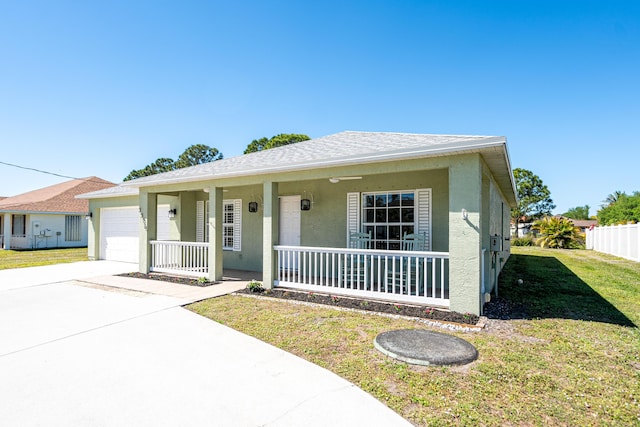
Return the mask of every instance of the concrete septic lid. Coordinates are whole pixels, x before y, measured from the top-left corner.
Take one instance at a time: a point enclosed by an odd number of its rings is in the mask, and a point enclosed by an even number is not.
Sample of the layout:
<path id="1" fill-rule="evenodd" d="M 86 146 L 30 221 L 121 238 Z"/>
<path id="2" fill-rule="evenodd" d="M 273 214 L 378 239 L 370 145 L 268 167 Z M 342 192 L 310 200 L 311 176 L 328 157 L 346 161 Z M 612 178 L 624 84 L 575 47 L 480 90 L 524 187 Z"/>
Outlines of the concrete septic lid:
<path id="1" fill-rule="evenodd" d="M 374 346 L 385 355 L 411 364 L 422 365 L 460 365 L 469 363 L 477 359 L 478 353 L 475 347 L 465 340 L 446 334 L 425 330 L 395 330 L 379 334 L 374 340 Z"/>

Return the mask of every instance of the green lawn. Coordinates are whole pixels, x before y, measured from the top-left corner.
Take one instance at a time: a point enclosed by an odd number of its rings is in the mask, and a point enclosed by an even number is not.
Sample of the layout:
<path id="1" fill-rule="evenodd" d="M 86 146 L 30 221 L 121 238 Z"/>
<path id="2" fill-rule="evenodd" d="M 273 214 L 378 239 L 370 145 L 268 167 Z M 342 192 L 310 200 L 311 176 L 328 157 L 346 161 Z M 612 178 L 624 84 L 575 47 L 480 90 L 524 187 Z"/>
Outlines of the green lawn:
<path id="1" fill-rule="evenodd" d="M 21 251 L 9 250 L 0 250 L 0 270 L 5 269 L 28 267 L 83 261 L 89 260 L 86 246 L 85 248 L 59 249 L 52 249 L 30 250 Z"/>
<path id="2" fill-rule="evenodd" d="M 377 333 L 398 328 L 428 328 L 421 323 L 325 308 L 315 308 L 280 302 L 229 296 L 204 301 L 190 306 L 193 311 L 270 343 L 328 369 L 356 384 L 417 425 L 557 426 L 640 425 L 640 264 L 587 251 L 563 251 L 534 248 L 513 248 L 513 253 L 501 277 L 499 294 L 524 307 L 522 319 L 491 321 L 483 332 L 449 332 L 474 344 L 481 355 L 475 363 L 461 367 L 416 367 L 391 360 L 374 349 L 372 342 Z"/>

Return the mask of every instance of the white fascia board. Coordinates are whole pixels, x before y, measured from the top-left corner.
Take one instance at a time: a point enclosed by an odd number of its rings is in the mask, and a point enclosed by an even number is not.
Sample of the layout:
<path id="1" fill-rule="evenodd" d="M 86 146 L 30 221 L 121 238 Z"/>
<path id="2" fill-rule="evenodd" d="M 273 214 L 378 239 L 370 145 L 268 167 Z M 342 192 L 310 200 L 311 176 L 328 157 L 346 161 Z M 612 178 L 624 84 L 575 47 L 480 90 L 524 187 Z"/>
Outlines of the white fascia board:
<path id="1" fill-rule="evenodd" d="M 138 196 L 139 192 L 138 187 L 126 187 L 124 191 L 110 191 L 112 192 L 100 190 L 96 192 L 86 193 L 74 196 L 77 199 L 97 199 L 112 198 L 121 197 Z"/>

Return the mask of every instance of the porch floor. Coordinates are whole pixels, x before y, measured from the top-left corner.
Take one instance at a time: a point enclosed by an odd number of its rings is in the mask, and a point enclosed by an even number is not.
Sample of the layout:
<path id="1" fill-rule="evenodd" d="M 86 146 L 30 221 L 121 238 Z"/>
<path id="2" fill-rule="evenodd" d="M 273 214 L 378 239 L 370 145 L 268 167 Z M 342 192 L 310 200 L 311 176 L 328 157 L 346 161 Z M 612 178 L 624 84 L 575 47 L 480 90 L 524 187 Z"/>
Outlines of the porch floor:
<path id="1" fill-rule="evenodd" d="M 246 287 L 249 282 L 253 279 L 258 280 L 262 280 L 262 273 L 236 270 L 223 270 L 223 281 L 206 287 L 193 286 L 150 279 L 144 279 L 120 276 L 100 276 L 88 279 L 83 279 L 75 282 L 84 286 L 97 286 L 103 288 L 114 288 L 114 290 L 138 292 L 152 294 L 161 295 L 178 299 L 184 304 L 188 304 L 210 298 L 226 295 Z"/>

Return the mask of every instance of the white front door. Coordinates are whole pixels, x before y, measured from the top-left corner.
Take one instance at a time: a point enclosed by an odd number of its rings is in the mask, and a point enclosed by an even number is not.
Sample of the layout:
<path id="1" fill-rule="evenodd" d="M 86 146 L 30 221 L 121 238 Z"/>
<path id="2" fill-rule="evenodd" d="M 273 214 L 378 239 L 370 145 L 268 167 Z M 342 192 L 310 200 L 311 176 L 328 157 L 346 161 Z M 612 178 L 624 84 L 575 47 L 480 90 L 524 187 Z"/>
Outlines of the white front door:
<path id="1" fill-rule="evenodd" d="M 298 194 L 297 196 L 284 196 L 280 197 L 279 235 L 279 244 L 287 246 L 300 246 L 300 229 L 301 219 L 300 202 L 301 198 Z"/>

